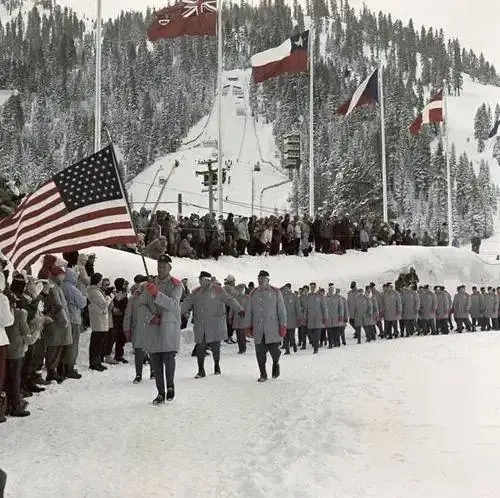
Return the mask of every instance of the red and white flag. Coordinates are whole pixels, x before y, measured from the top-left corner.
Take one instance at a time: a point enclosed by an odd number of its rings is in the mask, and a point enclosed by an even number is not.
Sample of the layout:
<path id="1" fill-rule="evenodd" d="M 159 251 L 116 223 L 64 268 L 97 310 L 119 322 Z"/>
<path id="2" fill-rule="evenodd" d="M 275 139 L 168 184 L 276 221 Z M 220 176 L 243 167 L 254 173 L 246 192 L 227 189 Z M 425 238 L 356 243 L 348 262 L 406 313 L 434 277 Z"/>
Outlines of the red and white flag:
<path id="1" fill-rule="evenodd" d="M 255 83 L 259 83 L 276 76 L 287 73 L 295 73 L 306 72 L 308 69 L 308 54 L 309 32 L 308 30 L 288 39 L 280 45 L 256 54 L 252 56 L 251 61 L 253 78 Z"/>
<path id="2" fill-rule="evenodd" d="M 58 252 L 68 252 L 89 247 L 131 243 L 136 242 L 137 237 L 130 216 L 118 172 L 112 144 L 82 161 L 63 170 L 34 192 L 27 196 L 12 215 L 0 221 L 0 249 L 16 269 L 20 271 L 43 254 Z"/>
<path id="3" fill-rule="evenodd" d="M 444 122 L 444 109 L 443 92 L 441 89 L 424 108 L 422 112 L 412 123 L 409 128 L 411 135 L 418 135 L 422 130 L 424 124 Z"/>
<path id="4" fill-rule="evenodd" d="M 216 35 L 217 12 L 216 0 L 184 0 L 155 12 L 155 20 L 148 29 L 148 37 L 150 41 L 154 41 L 164 38 L 174 38 L 182 36 L 202 36 L 207 35 L 212 36 Z"/>

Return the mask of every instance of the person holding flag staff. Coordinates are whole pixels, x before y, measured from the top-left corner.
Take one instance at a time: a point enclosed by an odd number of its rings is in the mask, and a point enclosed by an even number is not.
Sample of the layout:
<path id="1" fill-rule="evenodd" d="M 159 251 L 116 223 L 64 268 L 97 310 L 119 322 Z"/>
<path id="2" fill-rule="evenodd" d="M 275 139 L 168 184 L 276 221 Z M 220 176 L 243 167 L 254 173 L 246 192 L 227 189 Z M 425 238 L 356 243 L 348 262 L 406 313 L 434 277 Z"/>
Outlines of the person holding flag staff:
<path id="1" fill-rule="evenodd" d="M 180 348 L 180 301 L 182 294 L 182 285 L 181 281 L 170 275 L 172 259 L 166 254 L 162 254 L 157 262 L 158 276 L 145 285 L 145 290 L 139 298 L 139 309 L 146 322 L 145 341 L 145 350 L 150 353 L 158 392 L 157 397 L 153 400 L 153 404 L 157 405 L 173 400 L 175 393 L 174 381 L 176 362 L 175 357 Z M 165 379 L 167 388 L 165 391 Z"/>

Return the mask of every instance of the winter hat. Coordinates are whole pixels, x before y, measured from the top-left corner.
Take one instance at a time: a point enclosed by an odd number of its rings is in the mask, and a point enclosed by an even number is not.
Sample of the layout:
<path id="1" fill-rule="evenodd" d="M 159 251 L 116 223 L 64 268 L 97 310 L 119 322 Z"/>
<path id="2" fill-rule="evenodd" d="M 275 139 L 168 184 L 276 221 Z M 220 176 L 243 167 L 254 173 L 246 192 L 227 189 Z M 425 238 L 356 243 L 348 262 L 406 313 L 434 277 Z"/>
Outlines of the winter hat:
<path id="1" fill-rule="evenodd" d="M 23 275 L 19 273 L 16 272 L 13 276 L 12 282 L 10 286 L 10 290 L 15 294 L 16 294 L 20 295 L 24 293 L 26 288 L 27 282 Z"/>
<path id="2" fill-rule="evenodd" d="M 148 280 L 146 276 L 138 274 L 134 278 L 134 283 L 139 284 Z"/>
<path id="3" fill-rule="evenodd" d="M 117 278 L 114 282 L 114 284 L 116 291 L 120 291 L 124 292 L 125 290 L 126 283 L 125 279 L 120 277 L 121 278 Z"/>
<path id="4" fill-rule="evenodd" d="M 235 277 L 233 275 L 229 274 L 228 274 L 225 280 L 225 282 L 234 284 L 236 281 Z"/>
<path id="5" fill-rule="evenodd" d="M 76 266 L 78 262 L 78 259 L 79 255 L 78 251 L 73 251 L 71 252 L 64 252 L 62 253 L 63 259 L 67 262 L 69 266 Z"/>
<path id="6" fill-rule="evenodd" d="M 352 281 L 350 285 L 350 288 L 353 289 L 356 287 L 356 282 L 354 281 Z"/>
<path id="7" fill-rule="evenodd" d="M 211 279 L 212 277 L 212 276 L 209 272 L 203 271 L 201 271 L 199 277 L 200 279 L 204 278 Z"/>
<path id="8" fill-rule="evenodd" d="M 167 263 L 171 264 L 172 262 L 172 261 L 171 257 L 167 254 L 163 254 L 157 259 L 158 263 Z"/>
<path id="9" fill-rule="evenodd" d="M 53 265 L 50 270 L 50 275 L 55 277 L 66 274 L 65 273 L 65 269 L 59 266 Z"/>
<path id="10" fill-rule="evenodd" d="M 102 278 L 102 274 L 98 273 L 95 273 L 95 274 L 91 276 L 90 285 L 97 285 L 101 282 Z"/>
<path id="11" fill-rule="evenodd" d="M 258 277 L 266 277 L 268 278 L 270 276 L 268 272 L 264 270 L 261 270 L 258 275 Z"/>

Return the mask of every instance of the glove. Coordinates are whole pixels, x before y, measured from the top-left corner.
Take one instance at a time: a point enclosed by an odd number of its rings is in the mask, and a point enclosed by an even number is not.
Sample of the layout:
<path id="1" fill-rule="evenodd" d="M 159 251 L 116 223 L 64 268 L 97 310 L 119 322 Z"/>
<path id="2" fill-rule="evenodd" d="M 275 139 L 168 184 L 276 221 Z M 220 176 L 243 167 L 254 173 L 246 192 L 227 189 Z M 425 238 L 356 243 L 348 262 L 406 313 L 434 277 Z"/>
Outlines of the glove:
<path id="1" fill-rule="evenodd" d="M 238 312 L 238 315 L 241 317 L 245 317 L 245 312 L 246 311 L 242 310 Z"/>
<path id="2" fill-rule="evenodd" d="M 287 330 L 285 326 L 280 326 L 279 331 L 279 333 L 280 337 L 284 338 L 286 335 L 287 334 Z"/>
<path id="3" fill-rule="evenodd" d="M 148 283 L 145 287 L 146 290 L 152 297 L 156 297 L 159 292 L 159 290 L 156 284 L 152 283 Z"/>
<path id="4" fill-rule="evenodd" d="M 245 329 L 245 333 L 247 337 L 253 337 L 253 331 L 251 327 L 249 327 Z"/>
<path id="5" fill-rule="evenodd" d="M 156 315 L 156 316 L 153 317 L 150 322 L 151 325 L 160 325 L 161 323 L 161 317 Z"/>

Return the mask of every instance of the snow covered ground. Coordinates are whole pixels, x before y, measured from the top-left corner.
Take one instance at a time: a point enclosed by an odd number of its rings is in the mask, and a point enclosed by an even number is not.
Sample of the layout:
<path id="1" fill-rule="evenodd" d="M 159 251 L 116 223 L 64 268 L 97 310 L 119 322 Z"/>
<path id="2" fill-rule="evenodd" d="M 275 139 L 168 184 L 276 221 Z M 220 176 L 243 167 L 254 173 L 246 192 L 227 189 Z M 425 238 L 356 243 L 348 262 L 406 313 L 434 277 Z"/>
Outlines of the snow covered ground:
<path id="1" fill-rule="evenodd" d="M 237 355 L 235 345 L 222 348 L 222 376 L 195 380 L 195 360 L 191 358 L 192 332 L 183 332 L 183 347 L 178 359 L 175 401 L 158 409 L 150 404 L 156 393 L 153 381 L 145 380 L 142 385 L 132 385 L 134 373 L 131 365 L 110 367 L 106 373 L 89 372 L 86 362 L 88 334 L 83 334 L 79 366 L 84 379 L 51 386 L 48 391 L 30 399 L 30 418 L 0 424 L 1 466 L 9 473 L 8 498 L 140 496 L 157 497 L 350 497 L 497 497 L 500 481 L 495 463 L 500 457 L 500 438 L 498 416 L 500 409 L 500 378 L 496 375 L 500 347 L 497 332 L 403 339 L 355 346 L 347 330 L 348 346 L 339 350 L 322 350 L 313 357 L 310 349 L 283 358 L 281 379 L 257 384 L 257 369 L 252 346 L 245 356 Z M 360 283 L 393 281 L 400 270 L 414 264 L 423 282 L 444 283 L 451 289 L 458 283 L 496 283 L 500 280 L 497 268 L 484 264 L 467 249 L 392 247 L 338 256 L 248 258 L 207 261 L 174 260 L 174 275 L 189 278 L 192 286 L 200 269 L 207 269 L 221 278 L 232 272 L 238 281 L 255 280 L 258 269 L 267 268 L 276 286 L 289 281 L 295 286 L 314 280 L 323 285 L 332 280 L 344 289 L 353 278 Z M 142 264 L 137 256 L 97 248 L 97 268 L 112 277 L 140 273 Z"/>
<path id="2" fill-rule="evenodd" d="M 9 421 L 0 427 L 2 446 L 1 466 L 9 473 L 7 498 L 57 497 L 211 497 L 252 498 L 285 497 L 408 498 L 435 497 L 474 498 L 497 497 L 500 484 L 496 462 L 500 459 L 500 436 L 498 418 L 500 407 L 500 378 L 496 374 L 500 352 L 498 332 L 405 339 L 349 346 L 339 350 L 323 350 L 313 356 L 310 349 L 282 358 L 282 376 L 278 380 L 259 385 L 253 348 L 244 356 L 237 355 L 234 346 L 222 349 L 222 376 L 194 380 L 195 362 L 185 350 L 178 359 L 175 401 L 158 409 L 149 404 L 155 395 L 154 381 L 132 385 L 133 367 L 119 365 L 102 374 L 89 372 L 82 363 L 83 379 L 49 387 L 47 392 L 30 399 L 31 418 Z"/>
<path id="3" fill-rule="evenodd" d="M 227 180 L 223 188 L 224 212 L 250 216 L 254 204 L 254 213 L 260 217 L 262 205 L 262 215 L 267 216 L 277 211 L 281 213 L 286 209 L 290 187 L 289 178 L 281 169 L 272 131 L 272 124 L 263 123 L 252 116 L 248 100 L 249 81 L 251 74 L 250 70 L 224 72 L 224 90 L 222 100 L 222 135 L 223 162 L 225 169 L 228 165 Z M 131 182 L 128 189 L 132 197 L 134 209 L 139 209 L 147 199 L 146 206 L 151 209 L 156 201 L 160 200 L 159 209 L 177 214 L 177 196 L 180 192 L 183 198 L 183 214 L 188 215 L 192 212 L 206 214 L 208 207 L 208 194 L 202 183 L 203 177 L 194 175 L 196 171 L 206 170 L 206 166 L 198 164 L 199 160 L 217 159 L 218 124 L 216 102 L 212 112 L 191 129 L 178 151 L 160 158 Z M 176 159 L 181 166 L 175 168 L 162 195 L 159 180 L 167 178 Z M 263 189 L 283 182 L 281 186 L 264 191 L 261 198 L 261 193 Z M 254 173 L 254 167 L 257 161 L 260 165 L 260 171 Z M 252 202 L 252 175 L 254 179 L 253 200 Z M 212 167 L 217 170 L 217 162 Z M 217 200 L 213 206 L 217 210 Z"/>

